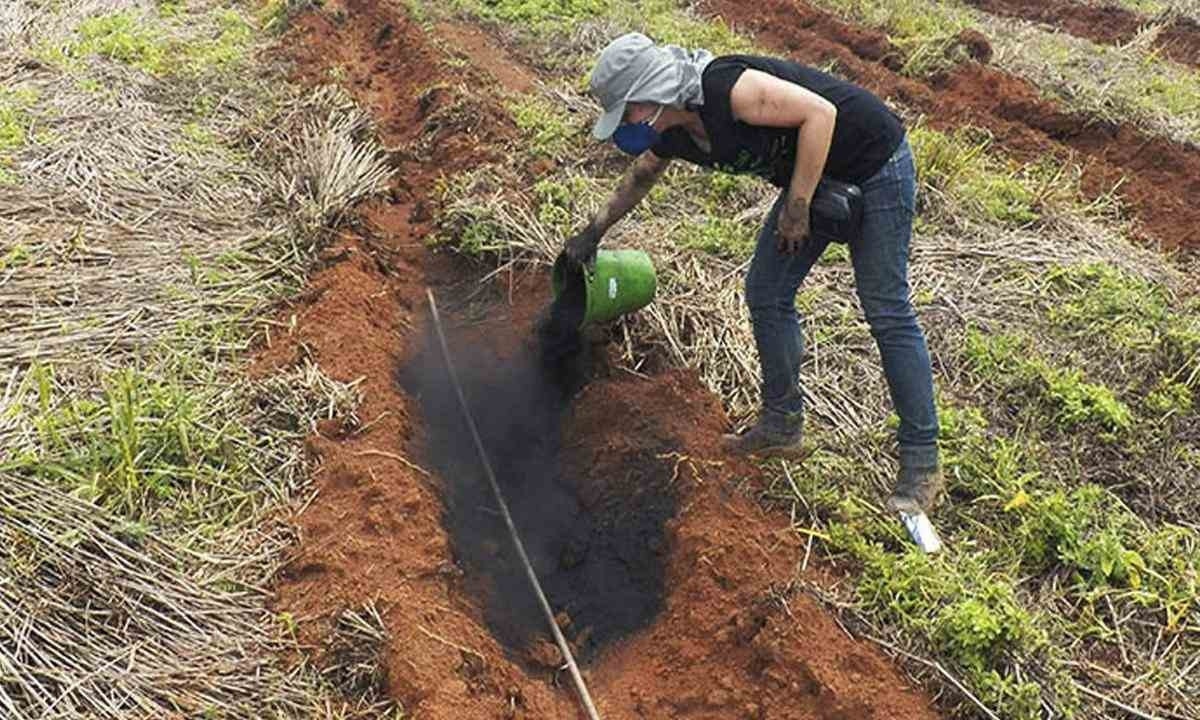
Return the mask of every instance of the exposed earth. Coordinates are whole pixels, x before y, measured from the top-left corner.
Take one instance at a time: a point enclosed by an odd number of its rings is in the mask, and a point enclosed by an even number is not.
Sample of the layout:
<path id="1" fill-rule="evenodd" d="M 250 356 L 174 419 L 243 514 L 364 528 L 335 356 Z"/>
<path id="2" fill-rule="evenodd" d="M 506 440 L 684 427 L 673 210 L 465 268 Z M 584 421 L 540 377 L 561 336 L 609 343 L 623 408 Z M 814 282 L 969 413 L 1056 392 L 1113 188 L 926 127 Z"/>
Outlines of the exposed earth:
<path id="1" fill-rule="evenodd" d="M 275 609 L 296 617 L 298 636 L 321 663 L 339 611 L 374 602 L 389 633 L 381 688 L 421 719 L 584 717 L 511 551 L 429 338 L 425 288 L 432 288 L 443 305 L 468 395 L 537 568 L 602 714 L 614 718 L 918 719 L 939 717 L 932 701 L 877 646 L 852 638 L 796 580 L 823 581 L 823 569 L 801 562 L 805 550 L 784 516 L 763 509 L 745 490 L 761 473 L 757 466 L 722 455 L 718 438 L 728 425 L 719 401 L 688 371 L 627 372 L 607 356 L 604 343 L 587 343 L 579 365 L 549 373 L 538 359 L 533 325 L 550 296 L 544 274 L 508 274 L 481 285 L 479 268 L 426 247 L 435 179 L 498 155 L 517 132 L 496 99 L 478 95 L 464 111 L 438 84 L 469 78 L 476 86 L 526 90 L 536 75 L 487 33 L 467 25 L 417 26 L 397 6 L 376 0 L 347 0 L 301 16 L 280 45 L 302 81 L 318 83 L 337 67 L 344 85 L 371 113 L 399 165 L 390 195 L 360 208 L 358 220 L 328 248 L 306 291 L 284 313 L 295 329 L 259 352 L 259 372 L 310 358 L 334 379 L 363 381 L 359 426 L 326 423 L 309 441 L 318 495 L 296 519 L 300 545 L 277 581 Z M 759 42 L 804 62 L 835 61 L 853 80 L 926 114 L 933 127 L 982 126 L 1016 159 L 1077 156 L 1085 165 L 1084 190 L 1098 196 L 1129 176 L 1121 191 L 1147 241 L 1165 247 L 1188 246 L 1200 219 L 1200 151 L 1144 135 L 1136 127 L 1092 122 L 1059 109 L 1027 82 L 989 67 L 986 37 L 962 38 L 973 60 L 927 82 L 901 76 L 888 38 L 792 0 L 764 0 L 754 4 L 708 0 L 703 8 L 755 33 Z M 467 68 L 446 65 L 443 44 L 472 59 Z M 994 2 L 1022 14 L 1027 3 Z"/>
<path id="2" fill-rule="evenodd" d="M 535 315 L 549 301 L 547 278 L 539 273 L 502 279 L 480 289 L 475 268 L 426 248 L 428 190 L 438 173 L 486 158 L 513 132 L 498 107 L 480 107 L 473 128 L 446 127 L 429 157 L 404 160 L 390 198 L 363 206 L 359 223 L 330 246 L 307 291 L 284 314 L 295 317 L 295 330 L 259 353 L 260 372 L 308 357 L 338 380 L 363 378 L 359 428 L 328 422 L 309 440 L 318 494 L 297 518 L 300 546 L 277 581 L 276 609 L 297 618 L 299 638 L 322 660 L 338 612 L 374 601 L 389 632 L 384 689 L 421 718 L 583 717 L 489 501 L 427 341 L 426 287 L 434 288 L 448 317 L 455 354 L 506 491 L 561 624 L 579 654 L 591 692 L 605 717 L 750 718 L 935 718 L 930 700 L 876 646 L 851 638 L 824 608 L 795 584 L 804 548 L 784 517 L 771 515 L 738 487 L 760 471 L 720 454 L 719 437 L 728 425 L 719 402 L 690 371 L 665 371 L 643 377 L 618 369 L 594 343 L 584 382 L 560 394 L 544 383 L 531 351 Z M 422 133 L 444 99 L 425 90 L 448 74 L 426 36 L 397 10 L 372 0 L 353 0 L 338 22 L 329 10 L 302 16 L 283 45 L 297 63 L 297 77 L 319 79 L 329 66 L 344 67 L 347 88 L 375 115 L 385 142 L 396 148 Z M 490 82 L 522 83 L 528 74 L 473 28 L 442 28 L 445 41 L 467 42 L 480 64 L 468 71 Z"/>

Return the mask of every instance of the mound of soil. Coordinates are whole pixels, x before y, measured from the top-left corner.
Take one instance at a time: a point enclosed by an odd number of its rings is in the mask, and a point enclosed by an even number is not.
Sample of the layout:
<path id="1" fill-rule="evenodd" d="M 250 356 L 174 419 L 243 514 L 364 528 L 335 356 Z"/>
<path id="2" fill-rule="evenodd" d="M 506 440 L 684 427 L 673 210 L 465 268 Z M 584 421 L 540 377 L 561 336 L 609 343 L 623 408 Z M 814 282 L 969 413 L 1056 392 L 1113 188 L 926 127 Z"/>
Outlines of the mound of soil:
<path id="1" fill-rule="evenodd" d="M 967 0 L 970 4 L 993 14 L 1044 23 L 1076 36 L 1098 43 L 1119 45 L 1131 42 L 1153 19 L 1115 4 L 1099 5 L 1080 0 Z M 1155 47 L 1166 56 L 1178 62 L 1200 67 L 1200 29 L 1194 20 L 1178 17 L 1165 26 L 1156 39 Z"/>
<path id="2" fill-rule="evenodd" d="M 575 699 L 558 675 L 558 660 L 530 604 L 488 496 L 480 491 L 480 469 L 425 341 L 424 288 L 433 286 L 448 321 L 466 390 L 519 524 L 564 628 L 587 660 L 585 674 L 602 713 L 608 718 L 934 718 L 928 697 L 913 687 L 878 649 L 850 638 L 815 600 L 795 589 L 800 543 L 785 517 L 769 515 L 736 488 L 759 474 L 755 467 L 718 453 L 726 421 L 718 401 L 688 370 L 639 377 L 619 369 L 600 352 L 584 364 L 545 365 L 534 341 L 538 314 L 548 300 L 547 277 L 516 275 L 480 288 L 473 270 L 424 249 L 423 192 L 443 168 L 466 165 L 494 150 L 477 142 L 506 132 L 502 114 L 478 107 L 479 133 L 419 127 L 428 84 L 475 72 L 472 83 L 488 82 L 480 69 L 444 69 L 420 30 L 391 7 L 372 0 L 356 0 L 302 18 L 283 43 L 295 53 L 301 75 L 319 79 L 331 65 L 344 68 L 348 89 L 377 113 L 389 145 L 397 146 L 422 132 L 449 133 L 423 157 L 404 153 L 391 197 L 363 207 L 359 223 L 338 237 L 305 294 L 281 313 L 290 331 L 260 350 L 256 373 L 310 359 L 337 380 L 361 380 L 360 425 L 326 422 L 308 441 L 317 495 L 295 519 L 299 545 L 276 581 L 274 610 L 294 616 L 301 648 L 319 662 L 335 649 L 334 628 L 339 612 L 373 602 L 388 632 L 379 685 L 414 715 L 428 720 L 583 717 Z"/>
<path id="3" fill-rule="evenodd" d="M 1119 194 L 1138 220 L 1145 241 L 1166 248 L 1200 247 L 1194 228 L 1200 221 L 1200 205 L 1193 200 L 1200 196 L 1200 149 L 1146 134 L 1132 124 L 1112 124 L 1062 110 L 1055 102 L 1044 99 L 1038 88 L 1026 80 L 975 62 L 961 63 L 951 71 L 926 80 L 911 79 L 896 72 L 902 61 L 895 50 L 880 51 L 887 42 L 883 34 L 843 21 L 800 0 L 765 0 L 749 5 L 733 0 L 704 0 L 705 10 L 755 34 L 761 44 L 810 65 L 836 61 L 841 71 L 881 97 L 895 99 L 920 112 L 933 128 L 951 130 L 968 124 L 989 129 L 1001 149 L 1017 160 L 1031 162 L 1051 156 L 1083 165 L 1083 192 L 1093 197 L 1103 196 L 1123 181 Z"/>

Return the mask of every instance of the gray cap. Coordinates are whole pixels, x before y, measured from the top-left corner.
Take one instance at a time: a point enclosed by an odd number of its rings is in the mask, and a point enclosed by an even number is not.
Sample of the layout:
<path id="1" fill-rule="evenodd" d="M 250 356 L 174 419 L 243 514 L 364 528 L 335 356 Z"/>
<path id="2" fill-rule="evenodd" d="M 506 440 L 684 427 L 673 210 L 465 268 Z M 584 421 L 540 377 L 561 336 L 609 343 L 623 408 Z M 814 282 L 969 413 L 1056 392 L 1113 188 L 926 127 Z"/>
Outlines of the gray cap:
<path id="1" fill-rule="evenodd" d="M 703 68 L 714 58 L 708 51 L 700 49 L 691 51 L 672 45 L 657 46 L 649 37 L 632 31 L 617 38 L 604 48 L 590 77 L 590 92 L 601 104 L 603 112 L 593 129 L 593 136 L 599 140 L 608 139 L 620 124 L 628 102 L 645 102 L 682 107 L 689 103 L 702 104 L 703 96 L 700 79 Z"/>
<path id="2" fill-rule="evenodd" d="M 603 112 L 593 129 L 593 136 L 601 141 L 609 138 L 620 124 L 626 105 L 639 77 L 645 69 L 656 45 L 646 36 L 639 33 L 628 33 L 614 40 L 603 50 L 590 78 L 590 91 L 602 106 Z"/>

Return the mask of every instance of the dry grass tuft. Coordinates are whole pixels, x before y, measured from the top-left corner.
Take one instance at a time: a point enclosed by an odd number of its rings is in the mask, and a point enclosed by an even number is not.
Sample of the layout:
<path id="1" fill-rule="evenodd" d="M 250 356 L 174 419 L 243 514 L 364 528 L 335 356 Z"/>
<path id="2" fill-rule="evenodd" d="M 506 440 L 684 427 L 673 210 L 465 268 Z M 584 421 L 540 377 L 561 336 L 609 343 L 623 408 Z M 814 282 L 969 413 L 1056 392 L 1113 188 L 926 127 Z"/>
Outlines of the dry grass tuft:
<path id="1" fill-rule="evenodd" d="M 5 667 L 0 703 L 14 717 L 72 718 L 77 717 L 120 718 L 167 710 L 194 716 L 216 713 L 232 716 L 259 716 L 263 709 L 297 714 L 308 706 L 308 685 L 280 672 L 269 655 L 281 647 L 264 618 L 258 593 L 220 589 L 225 570 L 190 557 L 143 530 L 100 512 L 91 504 L 17 475 L 0 472 L 0 541 L 5 549 L 0 555 L 0 666 Z M 270 562 L 270 547 L 265 547 L 248 562 Z"/>

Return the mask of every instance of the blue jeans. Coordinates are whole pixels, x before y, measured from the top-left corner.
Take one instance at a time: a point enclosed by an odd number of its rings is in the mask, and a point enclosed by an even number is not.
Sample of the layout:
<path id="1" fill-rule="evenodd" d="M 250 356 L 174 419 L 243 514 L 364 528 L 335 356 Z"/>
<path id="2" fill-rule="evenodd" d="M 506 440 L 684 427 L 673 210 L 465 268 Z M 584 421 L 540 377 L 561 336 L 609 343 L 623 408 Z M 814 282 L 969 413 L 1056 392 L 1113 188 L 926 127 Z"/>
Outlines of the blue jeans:
<path id="1" fill-rule="evenodd" d="M 925 339 L 908 296 L 907 265 L 915 206 L 916 178 L 910 146 L 906 138 L 882 169 L 860 186 L 864 195 L 864 217 L 861 238 L 849 245 L 859 300 L 881 355 L 892 403 L 900 419 L 898 440 L 902 465 L 921 467 L 936 465 L 938 426 L 929 356 Z M 795 255 L 778 251 L 776 231 L 778 217 L 787 197 L 786 189 L 774 204 L 758 236 L 756 248 L 746 279 L 746 296 L 762 372 L 763 421 L 786 425 L 789 418 L 801 418 L 805 400 L 798 380 L 804 344 L 794 298 L 805 277 L 828 244 L 811 238 L 804 249 Z"/>

